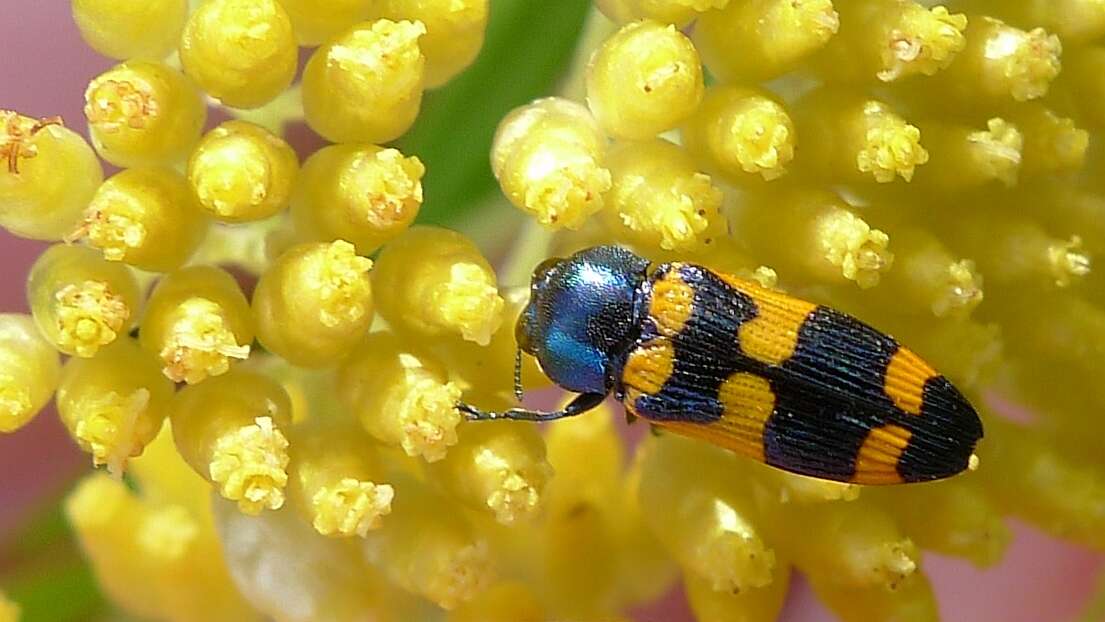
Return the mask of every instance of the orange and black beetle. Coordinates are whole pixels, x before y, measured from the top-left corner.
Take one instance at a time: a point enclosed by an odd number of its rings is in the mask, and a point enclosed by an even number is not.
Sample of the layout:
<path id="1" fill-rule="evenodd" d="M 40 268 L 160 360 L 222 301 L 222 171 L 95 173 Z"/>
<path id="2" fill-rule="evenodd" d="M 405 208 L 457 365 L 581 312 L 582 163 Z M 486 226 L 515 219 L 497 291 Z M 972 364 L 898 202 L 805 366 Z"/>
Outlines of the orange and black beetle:
<path id="1" fill-rule="evenodd" d="M 612 392 L 628 412 L 673 432 L 703 439 L 787 471 L 820 478 L 863 484 L 890 484 L 935 480 L 957 474 L 972 465 L 974 446 L 984 434 L 979 416 L 961 393 L 945 378 L 894 339 L 841 312 L 787 296 L 747 281 L 690 263 L 667 263 L 652 267 L 648 261 L 621 247 L 601 246 L 541 264 L 533 275 L 530 301 L 516 327 L 520 349 L 536 357 L 543 371 L 562 388 L 579 394 L 563 411 L 541 412 L 519 409 L 491 413 L 463 403 L 459 406 L 471 420 L 510 419 L 545 421 L 575 415 L 593 408 Z"/>

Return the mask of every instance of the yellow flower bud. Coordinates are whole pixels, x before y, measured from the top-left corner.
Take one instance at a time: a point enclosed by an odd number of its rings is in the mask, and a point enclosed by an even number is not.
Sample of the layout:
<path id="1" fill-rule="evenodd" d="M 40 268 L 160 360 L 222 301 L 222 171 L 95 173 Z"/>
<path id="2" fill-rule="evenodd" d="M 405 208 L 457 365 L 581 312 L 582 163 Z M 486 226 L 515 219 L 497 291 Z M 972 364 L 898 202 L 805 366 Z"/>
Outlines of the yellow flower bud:
<path id="1" fill-rule="evenodd" d="M 210 515 L 210 486 L 184 463 L 173 444 L 171 432 L 166 425 L 141 456 L 132 461 L 127 472 L 134 476 L 140 490 L 140 496 L 128 491 L 126 485 L 100 475 L 88 477 L 67 500 L 67 510 L 101 586 L 106 586 L 110 595 L 134 614 L 169 620 L 209 620 L 213 622 L 249 622 L 257 620 L 257 615 L 242 598 L 229 575 L 222 549 Z M 142 613 L 140 607 L 148 598 L 154 605 L 153 613 Z"/>
<path id="2" fill-rule="evenodd" d="M 32 267 L 28 278 L 27 295 L 31 311 L 42 335 L 61 352 L 80 357 L 91 357 L 103 346 L 111 343 L 129 330 L 137 318 L 141 300 L 137 280 L 126 265 L 105 261 L 94 249 L 57 244 L 40 255 Z"/>
<path id="3" fill-rule="evenodd" d="M 316 46 L 356 24 L 370 17 L 374 4 L 359 0 L 279 0 L 291 20 L 295 35 L 300 44 L 304 46 Z"/>
<path id="4" fill-rule="evenodd" d="M 504 299 L 499 295 L 494 271 L 475 246 L 466 238 L 452 231 L 431 227 L 415 227 L 387 245 L 380 255 L 373 273 L 373 288 L 376 293 L 381 315 L 397 328 L 425 336 L 454 335 L 481 345 L 487 345 L 503 320 Z"/>
<path id="5" fill-rule="evenodd" d="M 917 547 L 909 538 L 904 536 L 890 516 L 877 507 L 861 499 L 847 503 L 812 504 L 805 507 L 803 512 L 796 513 L 783 506 L 775 510 L 771 524 L 778 534 L 788 534 L 779 544 L 797 566 L 810 576 L 832 577 L 833 581 L 842 585 L 893 590 L 917 571 L 919 558 Z"/>
<path id="6" fill-rule="evenodd" d="M 877 284 L 881 273 L 888 270 L 893 260 L 893 255 L 886 251 L 890 239 L 884 232 L 872 228 L 861 218 L 846 210 L 826 210 L 816 222 L 818 247 L 824 251 L 824 258 L 830 265 L 840 267 L 840 273 L 845 279 L 854 280 L 861 288 L 871 287 Z"/>
<path id="7" fill-rule="evenodd" d="M 962 13 L 950 13 L 945 6 L 928 7 L 912 0 L 878 0 L 863 2 L 846 0 L 837 3 L 840 15 L 841 30 L 814 60 L 823 74 L 832 79 L 890 82 L 914 75 L 932 75 L 948 66 L 967 44 L 964 35 L 968 20 Z"/>
<path id="8" fill-rule="evenodd" d="M 297 184 L 297 191 L 293 200 L 292 213 L 298 235 L 325 241 L 343 239 L 352 242 L 361 254 L 371 253 L 384 243 L 403 232 L 417 216 L 423 200 L 422 177 L 426 169 L 417 157 L 406 157 L 396 149 L 367 145 L 333 145 L 319 150 L 306 160 Z"/>
<path id="9" fill-rule="evenodd" d="M 922 572 L 917 572 L 900 582 L 896 588 L 889 590 L 882 586 L 851 586 L 837 581 L 830 575 L 811 575 L 811 582 L 816 594 L 844 622 L 869 622 L 873 620 L 899 620 L 903 622 L 926 622 L 939 619 L 936 600 L 927 577 Z"/>
<path id="10" fill-rule="evenodd" d="M 1019 124 L 1012 124 L 1002 117 L 993 117 L 986 121 L 986 128 L 935 121 L 923 122 L 919 124 L 926 148 L 930 155 L 930 161 L 916 173 L 915 182 L 943 193 L 952 193 L 973 189 L 996 181 L 1010 188 L 1017 183 L 1024 159 L 1025 137 Z"/>
<path id="11" fill-rule="evenodd" d="M 461 394 L 459 387 L 448 381 L 444 367 L 429 355 L 408 347 L 408 343 L 391 334 L 378 332 L 370 334 L 353 354 L 344 361 L 338 371 L 337 389 L 338 395 L 345 407 L 359 419 L 366 430 L 380 442 L 403 449 L 408 456 L 421 456 L 429 462 L 442 459 L 448 447 L 457 443 L 457 427 L 463 419 L 455 405 Z"/>
<path id="12" fill-rule="evenodd" d="M 1098 46 L 1079 48 L 1064 56 L 1062 72 L 1055 85 L 1060 87 L 1059 95 L 1081 114 L 1086 122 L 1090 122 L 1100 127 L 1105 124 L 1105 80 L 1099 79 L 1105 72 L 1105 48 Z"/>
<path id="13" fill-rule="evenodd" d="M 966 558 L 978 567 L 991 566 L 1000 561 L 1013 536 L 998 509 L 979 486 L 977 480 L 970 482 L 955 479 L 909 491 L 887 487 L 880 487 L 871 491 L 868 497 L 888 511 L 919 546 L 948 555 Z"/>
<path id="14" fill-rule="evenodd" d="M 390 141 L 403 134 L 413 122 L 420 108 L 423 86 L 424 58 L 417 40 L 427 31 L 421 22 L 380 20 L 360 24 L 331 40 L 312 55 L 303 76 L 303 102 L 307 123 L 323 137 L 336 142 L 361 142 L 378 143 Z"/>
<path id="15" fill-rule="evenodd" d="M 1052 234 L 1032 220 L 978 206 L 978 208 L 945 216 L 946 221 L 954 219 L 956 226 L 949 228 L 948 237 L 961 249 L 969 253 L 992 283 L 1006 285 L 1019 282 L 1066 287 L 1086 276 L 1092 270 L 1092 258 L 1083 248 L 1082 239 L 1076 234 L 1064 238 Z"/>
<path id="16" fill-rule="evenodd" d="M 720 212 L 723 194 L 712 182 L 709 176 L 700 172 L 688 153 L 678 146 L 659 139 L 644 142 L 622 142 L 610 151 L 607 162 L 611 172 L 612 184 L 604 214 L 608 229 L 619 239 L 671 251 L 694 251 L 712 243 L 714 238 L 725 233 L 726 223 Z"/>
<path id="17" fill-rule="evenodd" d="M 644 519 L 657 537 L 685 569 L 703 578 L 712 589 L 733 592 L 770 585 L 776 573 L 776 554 L 764 541 L 750 518 L 751 501 L 730 476 L 737 458 L 713 447 L 673 436 L 664 436 L 653 440 L 646 450 L 638 492 Z"/>
<path id="18" fill-rule="evenodd" d="M 538 585 L 541 591 L 541 598 L 554 620 L 609 620 L 618 609 L 617 604 L 620 562 L 618 532 L 621 526 L 617 516 L 606 507 L 581 499 L 572 506 L 550 507 L 537 533 L 529 538 L 535 540 L 532 555 L 539 566 Z M 635 528 L 644 529 L 639 523 Z"/>
<path id="19" fill-rule="evenodd" d="M 92 80 L 85 91 L 85 112 L 93 145 L 102 158 L 120 167 L 144 165 L 172 164 L 183 160 L 199 139 L 206 116 L 206 107 L 197 88 L 186 76 L 162 63 L 133 60 L 116 66 Z"/>
<path id="20" fill-rule="evenodd" d="M 513 204 L 535 216 L 539 222 L 548 226 L 578 229 L 589 216 L 603 207 L 603 195 L 610 187 L 610 174 L 604 167 L 606 140 L 588 110 L 580 104 L 559 98 L 545 98 L 515 109 L 500 121 L 491 150 L 492 170 L 504 193 Z"/>
<path id="21" fill-rule="evenodd" d="M 614 611 L 623 610 L 630 603 L 651 602 L 669 589 L 674 577 L 674 565 L 644 524 L 641 511 L 636 502 L 637 478 L 623 478 L 624 447 L 619 432 L 613 424 L 614 418 L 623 416 L 620 408 L 607 402 L 597 409 L 547 428 L 548 459 L 555 473 L 543 494 L 544 518 L 539 535 L 540 586 L 543 598 L 557 619 L 611 619 Z"/>
<path id="22" fill-rule="evenodd" d="M 443 609 L 451 610 L 476 596 L 491 584 L 495 574 L 487 541 L 477 534 L 460 513 L 454 511 L 446 500 L 418 481 L 405 478 L 395 484 L 400 493 L 396 496 L 392 513 L 379 529 L 368 533 L 364 539 L 363 550 L 367 560 L 382 570 L 387 577 L 402 588 L 426 598 Z"/>
<path id="23" fill-rule="evenodd" d="M 339 240 L 334 242 L 298 245 L 285 252 L 262 275 L 254 291 L 252 304 L 253 318 L 259 341 L 269 350 L 297 365 L 315 367 L 334 363 L 352 350 L 369 327 L 373 317 L 372 291 L 368 273 L 372 265 L 372 260 L 356 255 L 352 243 Z"/>
<path id="24" fill-rule="evenodd" d="M 136 554 L 150 557 L 155 564 L 153 575 L 138 584 L 151 583 L 159 595 L 159 604 L 163 617 L 168 610 L 173 620 L 208 620 L 212 622 L 247 622 L 260 620 L 260 616 L 240 595 L 229 574 L 223 555 L 222 544 L 211 525 L 206 509 L 203 515 L 196 516 L 180 505 L 165 505 L 148 509 L 146 517 L 133 537 L 137 540 Z"/>
<path id="25" fill-rule="evenodd" d="M 1009 334 L 1018 336 L 1016 340 L 1007 340 L 1006 348 L 1030 360 L 1045 360 L 1054 365 L 1061 364 L 1076 370 L 1095 370 L 1099 339 L 1105 338 L 1105 309 L 1070 292 L 1054 291 L 1043 295 L 1024 287 L 1005 290 L 1001 306 L 995 305 L 995 318 L 1001 321 L 1003 329 Z"/>
<path id="26" fill-rule="evenodd" d="M 279 509 L 285 502 L 284 489 L 288 481 L 288 441 L 283 431 L 290 426 L 291 404 L 285 391 L 273 380 L 252 372 L 236 371 L 181 390 L 173 401 L 170 415 L 175 443 L 182 456 L 196 472 L 214 485 L 222 497 L 235 502 L 243 513 L 255 515 L 266 509 Z"/>
<path id="27" fill-rule="evenodd" d="M 622 475 L 625 452 L 623 442 L 613 424 L 613 419 L 619 415 L 617 407 L 605 404 L 590 412 L 558 422 L 547 428 L 545 440 L 549 462 L 555 475 L 549 482 L 545 496 L 549 512 L 569 513 L 576 504 L 585 503 L 601 508 L 612 510 L 618 506 L 623 486 Z"/>
<path id="28" fill-rule="evenodd" d="M 61 125 L 61 120 L 56 118 L 35 120 L 12 111 L 0 110 L 0 225 L 16 236 L 45 240 L 59 240 L 72 230 L 96 188 L 103 179 L 102 168 L 94 153 L 82 137 Z"/>
<path id="29" fill-rule="evenodd" d="M 1051 356 L 1037 343 L 1028 348 L 1011 345 L 1006 348 L 1008 361 L 1001 367 L 1002 379 L 1010 387 L 1009 400 L 1015 400 L 1017 409 L 1023 407 L 1031 413 L 1034 426 L 1024 433 L 1033 435 L 1045 445 L 1061 453 L 1071 464 L 1072 469 L 1096 468 L 1100 462 L 1096 453 L 1094 432 L 1098 421 L 1092 416 L 1087 416 L 1105 396 L 1101 387 L 1087 384 L 1086 379 L 1092 373 L 1092 358 L 1086 361 L 1086 352 L 1076 357 L 1064 352 L 1060 355 L 1064 363 L 1064 374 L 1053 374 L 1057 357 Z M 1099 311 L 1086 305 L 1071 309 L 1076 313 L 1098 314 L 1091 321 L 1080 323 L 1071 322 L 1070 332 L 1078 339 L 1089 341 L 1100 331 L 1101 319 Z M 1022 327 L 1010 321 L 1010 333 Z M 1068 327 L 1055 327 L 1054 332 L 1058 333 Z M 1040 340 L 1043 335 L 1033 335 L 1033 340 Z M 998 402 L 1007 407 L 1011 402 Z"/>
<path id="30" fill-rule="evenodd" d="M 290 85 L 296 72 L 298 51 L 288 15 L 276 0 L 205 0 L 190 16 L 185 26 L 180 45 L 180 59 L 186 73 L 196 81 L 206 92 L 226 105 L 241 108 L 256 108 L 272 100 Z"/>
<path id="31" fill-rule="evenodd" d="M 1047 249 L 1049 271 L 1054 279 L 1055 286 L 1067 287 L 1080 278 L 1090 273 L 1093 263 L 1093 258 L 1083 250 L 1081 236 L 1074 234 L 1065 240 L 1061 239 L 1052 239 Z"/>
<path id="32" fill-rule="evenodd" d="M 919 228 L 906 226 L 892 229 L 894 244 L 894 267 L 883 278 L 879 288 L 872 290 L 873 302 L 888 310 L 913 314 L 930 312 L 937 317 L 967 317 L 983 299 L 983 277 L 975 267 L 974 261 L 954 255 L 938 238 Z"/>
<path id="33" fill-rule="evenodd" d="M 619 565 L 620 589 L 630 603 L 654 602 L 672 589 L 680 574 L 678 566 L 655 535 L 648 528 L 644 519 L 645 509 L 641 505 L 639 492 L 646 451 L 636 451 L 619 484 L 618 502 L 612 514 L 619 540 L 621 561 Z M 601 451 L 602 444 L 614 442 L 620 447 L 623 443 L 621 435 L 612 424 L 615 416 L 624 415 L 619 406 L 614 406 L 607 402 L 608 407 L 599 412 L 606 417 L 604 436 L 614 438 L 600 444 L 601 439 L 593 436 L 579 437 L 579 442 L 584 442 Z M 548 442 L 552 464 L 557 473 L 568 471 L 558 453 L 566 460 L 571 460 L 570 447 L 558 448 L 557 438 L 551 435 Z M 558 476 L 553 479 L 548 494 L 550 508 L 557 503 Z M 576 431 L 560 438 L 568 441 L 583 431 L 579 425 Z M 582 474 L 587 465 L 579 462 L 573 470 Z M 598 463 L 600 468 L 610 459 L 609 455 Z"/>
<path id="34" fill-rule="evenodd" d="M 1105 211 L 1105 198 L 1094 185 L 1079 184 L 1065 178 L 1054 178 L 1049 180 L 1043 179 L 1031 186 L 1024 186 L 1016 192 L 1002 197 L 1002 206 L 1018 214 L 1024 214 L 1050 231 L 1076 232 L 1085 240 L 1088 250 L 1094 253 L 1105 251 L 1105 219 L 1101 218 Z M 1095 293 L 1100 288 L 1092 288 L 1085 293 Z"/>
<path id="35" fill-rule="evenodd" d="M 50 400 L 59 382 L 60 364 L 56 350 L 42 336 L 30 315 L 0 313 L 0 433 L 14 432 L 26 424 L 43 409 Z"/>
<path id="36" fill-rule="evenodd" d="M 539 603 L 529 587 L 522 583 L 505 582 L 494 585 L 472 599 L 449 612 L 446 622 L 544 622 L 546 618 Z"/>
<path id="37" fill-rule="evenodd" d="M 697 22 L 694 34 L 695 43 L 702 55 L 703 61 L 712 74 L 726 81 L 737 82 L 755 81 L 774 77 L 787 72 L 801 60 L 823 46 L 837 32 L 840 22 L 831 0 L 731 0 L 724 9 L 705 13 Z"/>
<path id="38" fill-rule="evenodd" d="M 93 247 L 99 249 L 107 260 L 124 262 L 144 270 L 165 272 L 178 268 L 194 253 L 207 232 L 209 221 L 195 202 L 183 176 L 169 168 L 136 168 L 122 171 L 101 184 L 84 213 L 83 222 L 69 235 L 69 241 L 84 239 Z"/>
<path id="39" fill-rule="evenodd" d="M 775 98 L 760 90 L 731 86 L 709 88 L 701 107 L 685 124 L 681 134 L 687 149 L 707 171 L 721 173 L 729 179 L 739 182 L 746 182 L 755 175 L 769 182 L 785 174 L 786 167 L 793 158 L 797 140 L 794 125 L 787 111 Z"/>
<path id="40" fill-rule="evenodd" d="M 146 507 L 123 482 L 101 474 L 92 474 L 83 478 L 65 500 L 64 510 L 85 555 L 97 575 L 99 585 L 112 601 L 131 614 L 156 619 L 163 614 L 163 603 L 157 591 L 145 587 L 153 574 L 154 561 L 148 556 L 139 554 L 135 536 L 148 512 Z"/>
<path id="41" fill-rule="evenodd" d="M 489 0 L 384 0 L 378 12 L 380 16 L 394 20 L 417 20 L 425 25 L 426 32 L 419 41 L 419 46 L 425 57 L 425 84 L 427 88 L 435 88 L 443 85 L 470 65 L 476 58 L 482 46 L 489 15 Z"/>
<path id="42" fill-rule="evenodd" d="M 173 391 L 172 384 L 160 374 L 156 359 L 142 349 L 128 336 L 90 358 L 73 358 L 64 366 L 57 396 L 58 412 L 70 433 L 83 450 L 92 454 L 94 465 L 105 465 L 113 475 L 120 476 L 128 458 L 141 454 L 146 444 L 155 438 L 166 415 Z"/>
<path id="43" fill-rule="evenodd" d="M 503 321 L 491 337 L 490 343 L 484 347 L 473 342 L 453 339 L 441 340 L 434 344 L 435 352 L 447 366 L 451 378 L 455 379 L 473 403 L 481 403 L 482 398 L 498 395 L 511 395 L 513 387 L 513 372 L 518 345 L 515 327 L 519 316 L 528 299 L 528 291 L 524 289 L 504 291 L 506 303 Z M 552 382 L 540 369 L 534 357 L 523 357 L 522 366 L 523 385 L 529 391 L 551 386 Z M 470 390 L 475 396 L 468 396 Z"/>
<path id="44" fill-rule="evenodd" d="M 907 182 L 912 179 L 915 168 L 929 161 L 929 154 L 921 144 L 921 131 L 908 123 L 887 104 L 852 92 L 833 89 L 821 89 L 807 96 L 795 106 L 797 126 L 805 149 L 799 159 L 802 164 L 822 178 L 845 181 L 889 183 L 900 177 Z"/>
<path id="45" fill-rule="evenodd" d="M 144 2 L 135 2 L 128 0 L 71 0 L 73 17 L 85 42 L 96 51 L 106 56 L 121 60 L 138 57 L 151 58 L 163 58 L 176 48 L 188 11 L 188 0 L 152 0 Z"/>
<path id="46" fill-rule="evenodd" d="M 1024 138 L 1022 170 L 1027 178 L 1045 175 L 1073 173 L 1083 169 L 1090 141 L 1089 131 L 1077 126 L 1075 120 L 1058 114 L 1040 103 L 1029 102 L 1011 109 L 1008 114 L 1011 120 L 1023 134 Z"/>
<path id="47" fill-rule="evenodd" d="M 370 530 L 378 528 L 390 509 L 396 491 L 385 480 L 378 449 L 363 432 L 343 425 L 321 424 L 298 425 L 291 430 L 291 460 L 289 468 L 289 496 L 293 505 L 312 525 L 318 533 L 328 536 L 363 536 Z"/>
<path id="48" fill-rule="evenodd" d="M 231 502 L 215 499 L 212 509 L 226 552 L 229 571 L 252 607 L 267 619 L 285 622 L 316 622 L 320 620 L 373 620 L 390 621 L 415 620 L 424 615 L 424 605 L 386 581 L 379 572 L 364 561 L 358 545 L 347 539 L 323 538 L 289 508 L 253 516 L 243 515 Z"/>
<path id="49" fill-rule="evenodd" d="M 232 359 L 248 359 L 253 332 L 249 305 L 233 277 L 221 269 L 208 266 L 196 266 L 182 269 L 165 276 L 154 289 L 141 322 L 139 336 L 142 346 L 161 357 L 165 375 L 176 382 L 198 383 L 210 376 L 217 376 L 228 372 Z"/>
<path id="50" fill-rule="evenodd" d="M 1055 33 L 1066 43 L 1082 44 L 1097 39 L 1105 34 L 1105 5 L 1099 0 L 1030 0 L 1022 2 L 1009 2 L 1005 0 L 971 0 L 968 4 L 971 8 L 984 12 L 988 15 L 1008 20 L 1012 23 L 1022 27 L 1030 27 L 1041 26 Z"/>
<path id="51" fill-rule="evenodd" d="M 895 255 L 888 250 L 890 238 L 886 233 L 871 226 L 833 193 L 794 188 L 782 190 L 767 189 L 750 196 L 746 209 L 741 210 L 733 226 L 747 235 L 755 251 L 785 272 L 801 273 L 819 280 L 838 283 L 852 281 L 864 289 L 877 286 L 882 275 L 890 269 Z M 780 239 L 789 239 L 790 243 L 782 245 L 775 243 Z"/>
<path id="52" fill-rule="evenodd" d="M 600 126 L 610 134 L 618 138 L 645 139 L 676 126 L 695 111 L 703 96 L 703 74 L 698 54 L 690 40 L 673 26 L 648 20 L 628 24 L 604 42 L 591 58 L 587 70 L 587 102 Z"/>
<path id="53" fill-rule="evenodd" d="M 544 487 L 554 472 L 545 458 L 545 444 L 535 425 L 519 422 L 504 422 L 490 425 L 468 424 L 460 428 L 459 443 L 450 449 L 445 459 L 434 464 L 431 472 L 449 493 L 472 508 L 491 513 L 499 523 L 506 525 L 523 522 L 537 514 Z"/>
<path id="54" fill-rule="evenodd" d="M 295 152 L 284 140 L 261 127 L 244 121 L 228 121 L 205 135 L 190 157 L 187 174 L 191 189 L 200 206 L 218 220 L 229 222 L 240 222 L 264 219 L 276 214 L 287 206 L 298 171 L 298 160 Z"/>
<path id="55" fill-rule="evenodd" d="M 772 582 L 764 587 L 732 592 L 714 589 L 708 581 L 692 573 L 684 574 L 683 583 L 689 605 L 699 622 L 773 622 L 777 620 L 785 603 L 789 585 L 790 570 L 788 566 L 778 565 Z"/>
<path id="56" fill-rule="evenodd" d="M 1004 103 L 1011 100 L 1024 101 L 1040 98 L 1048 92 L 1051 83 L 1060 72 L 1062 46 L 1058 37 L 1038 27 L 1030 31 L 1021 30 L 989 17 L 971 17 L 966 30 L 967 44 L 947 69 L 939 73 L 930 92 L 939 93 L 941 99 L 951 98 L 966 106 L 976 107 L 982 102 Z"/>
<path id="57" fill-rule="evenodd" d="M 701 14 L 714 9 L 724 9 L 731 0 L 596 0 L 596 6 L 610 19 L 618 23 L 622 23 L 646 18 L 682 27 Z"/>

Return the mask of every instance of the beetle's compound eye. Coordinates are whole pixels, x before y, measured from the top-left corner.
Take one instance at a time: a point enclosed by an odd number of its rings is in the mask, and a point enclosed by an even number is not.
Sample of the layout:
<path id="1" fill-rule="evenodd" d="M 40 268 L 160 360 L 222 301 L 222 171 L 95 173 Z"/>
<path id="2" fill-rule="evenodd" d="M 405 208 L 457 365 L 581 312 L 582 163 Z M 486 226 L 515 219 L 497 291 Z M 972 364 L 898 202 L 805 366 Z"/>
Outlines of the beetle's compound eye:
<path id="1" fill-rule="evenodd" d="M 527 353 L 535 354 L 534 341 L 532 334 L 533 326 L 533 308 L 532 303 L 527 305 L 523 311 L 519 316 L 515 328 L 515 332 L 516 342 L 521 350 Z"/>
<path id="2" fill-rule="evenodd" d="M 551 257 L 542 261 L 533 271 L 533 282 L 538 283 L 544 280 L 550 270 L 557 266 L 563 261 L 562 258 L 556 257 Z"/>

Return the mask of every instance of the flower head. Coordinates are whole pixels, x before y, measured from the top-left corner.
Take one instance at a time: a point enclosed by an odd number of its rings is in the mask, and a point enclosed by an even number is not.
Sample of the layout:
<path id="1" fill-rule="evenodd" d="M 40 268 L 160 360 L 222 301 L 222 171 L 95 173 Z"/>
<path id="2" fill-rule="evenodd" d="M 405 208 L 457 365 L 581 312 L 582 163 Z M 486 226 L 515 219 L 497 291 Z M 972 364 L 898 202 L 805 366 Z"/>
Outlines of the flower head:
<path id="1" fill-rule="evenodd" d="M 1105 304 L 1095 256 L 1105 248 L 1105 200 L 1092 173 L 1103 119 L 1105 12 L 1101 0 L 969 3 L 966 15 L 920 0 L 600 0 L 575 42 L 586 1 L 492 2 L 485 0 L 72 0 L 73 19 L 93 49 L 119 62 L 83 87 L 88 140 L 58 120 L 0 110 L 0 226 L 17 236 L 49 242 L 26 279 L 29 314 L 0 314 L 0 433 L 16 433 L 54 398 L 64 430 L 104 473 L 87 475 L 66 499 L 64 511 L 104 593 L 125 617 L 160 620 L 619 620 L 680 582 L 698 620 L 776 619 L 795 570 L 841 619 L 935 619 L 939 605 L 921 563 L 923 549 L 992 566 L 1010 544 L 1009 515 L 1091 548 L 1104 548 L 1105 474 L 1099 461 Z M 953 480 L 885 487 L 943 448 L 948 381 L 982 414 L 987 433 Z M 589 386 L 591 411 L 546 424 L 465 419 L 519 417 L 518 392 L 552 386 Z M 570 273 L 555 259 L 607 244 L 630 248 L 635 269 Z M 996 394 L 1031 407 L 1033 416 L 1007 422 L 989 399 Z M 666 428 L 630 444 L 621 417 Z M 703 356 L 700 339 L 721 325 L 719 357 Z M 798 463 L 790 451 L 829 481 L 774 468 Z M 306 153 L 300 133 L 312 130 L 332 143 Z M 671 394 L 679 405 L 660 418 L 656 403 Z M 313 47 L 298 78 L 299 45 Z M 527 408 L 558 397 L 525 395 Z M 17 610 L 0 595 L 0 620 Z M 204 134 L 209 108 L 220 120 Z M 120 169 L 105 180 L 102 160 Z"/>

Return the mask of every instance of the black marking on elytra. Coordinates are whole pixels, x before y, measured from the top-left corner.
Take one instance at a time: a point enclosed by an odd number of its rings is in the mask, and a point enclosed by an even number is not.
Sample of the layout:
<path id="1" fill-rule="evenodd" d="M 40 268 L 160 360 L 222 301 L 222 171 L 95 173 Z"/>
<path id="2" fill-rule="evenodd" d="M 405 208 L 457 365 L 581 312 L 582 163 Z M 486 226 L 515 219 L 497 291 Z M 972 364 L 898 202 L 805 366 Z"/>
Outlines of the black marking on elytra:
<path id="1" fill-rule="evenodd" d="M 923 399 L 920 416 L 905 417 L 900 423 L 912 432 L 913 436 L 897 464 L 898 474 L 907 482 L 926 481 L 948 477 L 965 469 L 976 444 L 983 436 L 981 423 L 976 413 L 961 393 L 944 376 L 934 376 L 927 381 L 923 390 Z"/>
<path id="2" fill-rule="evenodd" d="M 860 449 L 870 430 L 886 422 L 887 413 L 864 404 L 809 390 L 799 385 L 788 385 L 775 379 L 771 385 L 776 394 L 776 407 L 764 427 L 763 435 L 765 463 L 801 474 L 847 481 L 854 477 L 856 460 Z"/>
<path id="3" fill-rule="evenodd" d="M 733 288 L 714 273 L 700 266 L 664 264 L 650 276 L 650 283 L 662 279 L 670 270 L 677 269 L 680 277 L 693 291 L 692 312 L 682 330 L 673 338 L 674 362 L 672 374 L 656 394 L 639 396 L 634 406 L 639 415 L 657 421 L 686 421 L 694 423 L 710 423 L 722 417 L 723 407 L 718 397 L 721 384 L 735 372 L 745 368 L 748 360 L 741 352 L 736 342 L 740 325 L 756 316 L 759 310 L 751 297 Z M 660 338 L 653 322 L 649 321 L 642 337 Z"/>
<path id="4" fill-rule="evenodd" d="M 820 305 L 812 311 L 800 327 L 794 354 L 771 373 L 772 387 L 776 394 L 776 409 L 764 426 L 765 461 L 769 464 L 804 474 L 849 481 L 854 475 L 858 453 L 870 430 L 884 424 L 899 411 L 883 390 L 887 366 L 900 347 L 895 340 L 849 316 Z"/>
<path id="5" fill-rule="evenodd" d="M 824 306 L 819 306 L 812 311 L 801 326 L 793 355 L 780 366 L 785 376 L 794 381 L 821 392 L 838 396 L 848 396 L 887 411 L 896 410 L 893 402 L 884 389 L 887 369 L 891 360 L 900 348 L 897 341 L 852 317 Z"/>

